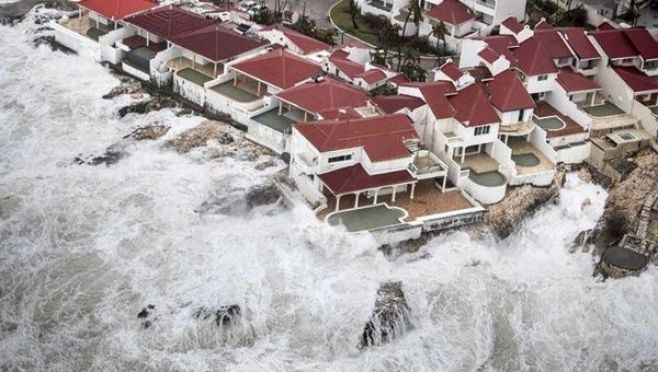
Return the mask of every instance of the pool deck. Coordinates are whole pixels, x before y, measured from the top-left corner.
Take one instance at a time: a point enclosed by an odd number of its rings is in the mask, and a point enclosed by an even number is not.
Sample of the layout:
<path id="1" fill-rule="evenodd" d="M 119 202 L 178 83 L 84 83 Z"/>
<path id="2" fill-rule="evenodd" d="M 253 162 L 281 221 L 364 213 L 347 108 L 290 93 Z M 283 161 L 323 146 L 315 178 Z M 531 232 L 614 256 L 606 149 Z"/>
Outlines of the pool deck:
<path id="1" fill-rule="evenodd" d="M 196 70 L 190 68 L 186 68 L 177 72 L 177 75 L 182 78 L 203 87 L 205 83 L 212 80 L 212 77 L 205 74 Z"/>
<path id="2" fill-rule="evenodd" d="M 406 222 L 411 222 L 421 217 L 467 209 L 476 207 L 462 195 L 460 191 L 451 191 L 443 193 L 433 185 L 433 180 L 425 180 L 419 182 L 416 187 L 414 199 L 410 199 L 408 192 L 399 192 L 396 196 L 396 202 L 391 201 L 392 195 L 380 195 L 378 198 L 378 203 L 385 203 L 391 207 L 395 206 L 403 209 L 407 211 L 408 215 L 404 220 Z M 324 221 L 327 215 L 334 212 L 336 200 L 334 196 L 327 193 L 328 207 L 318 213 L 318 218 Z M 354 195 L 346 195 L 341 197 L 340 202 L 340 209 L 350 209 L 354 207 Z M 359 206 L 367 206 L 373 204 L 373 199 L 365 197 L 362 193 L 359 199 Z"/>
<path id="3" fill-rule="evenodd" d="M 463 163 L 461 163 L 461 157 L 455 157 L 454 160 L 460 165 L 462 169 L 471 169 L 477 173 L 485 173 L 499 170 L 499 163 L 489 155 L 485 153 L 477 153 L 479 154 L 466 155 L 465 159 Z"/>
<path id="4" fill-rule="evenodd" d="M 566 115 L 562 115 L 559 111 L 544 101 L 537 103 L 537 108 L 535 109 L 534 114 L 539 117 L 543 117 L 556 116 L 563 120 L 566 125 L 565 127 L 559 130 L 547 130 L 547 138 L 552 138 L 565 136 L 584 133 L 588 131 L 582 127 L 577 123 Z"/>
<path id="5" fill-rule="evenodd" d="M 533 145 L 530 143 L 520 138 L 510 138 L 507 144 L 512 150 L 512 154 L 515 155 L 527 154 L 531 153 L 539 159 L 539 163 L 535 166 L 521 166 L 517 164 L 515 167 L 517 172 L 521 175 L 526 175 L 550 171 L 555 169 L 555 167 L 546 156 Z"/>

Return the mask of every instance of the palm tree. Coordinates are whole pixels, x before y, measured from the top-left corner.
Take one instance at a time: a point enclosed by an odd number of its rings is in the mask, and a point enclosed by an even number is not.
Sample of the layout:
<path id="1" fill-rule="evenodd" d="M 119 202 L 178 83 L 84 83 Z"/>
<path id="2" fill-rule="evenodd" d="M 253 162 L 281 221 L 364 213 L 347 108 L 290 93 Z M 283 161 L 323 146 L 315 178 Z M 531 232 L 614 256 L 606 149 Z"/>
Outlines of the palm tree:
<path id="1" fill-rule="evenodd" d="M 358 7 L 356 1 L 357 0 L 349 0 L 349 5 L 348 10 L 351 17 L 352 26 L 355 30 L 359 28 L 359 27 L 356 21 L 356 17 L 358 13 Z"/>
<path id="2" fill-rule="evenodd" d="M 402 29 L 403 36 L 405 36 L 408 23 L 413 14 L 413 22 L 416 27 L 416 34 L 419 32 L 418 27 L 420 23 L 423 19 L 422 10 L 420 4 L 420 0 L 412 0 L 409 5 L 403 28 Z"/>
<path id="3" fill-rule="evenodd" d="M 437 38 L 437 43 L 436 47 L 437 59 L 439 60 L 439 64 L 443 56 L 443 48 L 445 48 L 445 38 L 448 33 L 447 27 L 443 21 L 441 21 L 434 25 L 432 29 L 431 35 Z"/>

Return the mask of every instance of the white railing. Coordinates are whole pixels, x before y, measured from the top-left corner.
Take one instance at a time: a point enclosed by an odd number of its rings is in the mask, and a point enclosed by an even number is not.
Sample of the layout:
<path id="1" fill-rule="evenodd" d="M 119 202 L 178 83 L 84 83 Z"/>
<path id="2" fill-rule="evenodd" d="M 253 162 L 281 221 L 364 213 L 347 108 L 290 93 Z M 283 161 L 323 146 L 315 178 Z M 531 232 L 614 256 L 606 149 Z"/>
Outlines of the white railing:
<path id="1" fill-rule="evenodd" d="M 553 92 L 546 95 L 546 102 L 548 103 L 556 109 L 562 114 L 568 116 L 582 127 L 586 129 L 590 128 L 592 123 L 592 118 L 578 107 L 575 103 L 571 102 L 565 94 L 560 94 Z"/>
<path id="2" fill-rule="evenodd" d="M 172 47 L 159 52 L 149 63 L 150 67 L 150 73 L 151 77 L 158 86 L 163 86 L 167 84 L 171 81 L 173 74 L 167 66 L 167 61 L 176 58 L 181 57 L 183 53 L 182 49 L 176 47 Z"/>
<path id="3" fill-rule="evenodd" d="M 534 130 L 531 133 L 530 140 L 529 142 L 542 153 L 545 157 L 549 159 L 553 165 L 557 164 L 557 154 L 555 150 L 547 141 L 547 133 L 540 127 L 536 126 Z"/>
<path id="4" fill-rule="evenodd" d="M 639 119 L 643 127 L 652 137 L 656 137 L 658 132 L 658 117 L 652 112 L 650 108 L 635 100 L 632 107 L 632 114 Z"/>
<path id="5" fill-rule="evenodd" d="M 125 56 L 125 51 L 119 48 L 114 46 L 116 42 L 135 34 L 134 31 L 124 28 L 113 30 L 100 37 L 98 41 L 101 47 L 102 60 L 107 61 L 115 65 L 119 64 Z"/>
<path id="6" fill-rule="evenodd" d="M 50 23 L 50 24 L 54 31 L 56 41 L 68 48 L 75 51 L 81 56 L 85 56 L 97 62 L 102 61 L 100 47 L 97 42 L 84 35 L 82 35 L 54 21 Z"/>

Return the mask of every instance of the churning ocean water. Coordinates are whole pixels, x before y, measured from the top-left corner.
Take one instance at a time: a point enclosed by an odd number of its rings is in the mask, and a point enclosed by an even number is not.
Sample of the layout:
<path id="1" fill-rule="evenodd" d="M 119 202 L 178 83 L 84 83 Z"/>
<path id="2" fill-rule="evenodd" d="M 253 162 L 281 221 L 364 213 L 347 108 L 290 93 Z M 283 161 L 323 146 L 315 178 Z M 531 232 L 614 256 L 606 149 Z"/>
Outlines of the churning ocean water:
<path id="1" fill-rule="evenodd" d="M 0 339 L 0 370 L 77 371 L 85 370 L 222 371 L 654 371 L 658 369 L 658 280 L 655 267 L 636 277 L 603 282 L 592 277 L 592 255 L 567 252 L 577 233 L 593 227 L 602 213 L 606 191 L 570 175 L 557 203 L 544 206 L 509 238 L 474 240 L 463 232 L 449 232 L 434 238 L 416 254 L 385 259 L 370 236 L 353 236 L 318 222 L 304 204 L 289 208 L 273 205 L 237 213 L 198 213 L 199 206 L 214 200 L 241 199 L 250 187 L 267 182 L 269 176 L 285 165 L 274 158 L 249 156 L 211 156 L 203 148 L 181 156 L 163 143 L 204 120 L 198 117 L 177 117 L 172 109 L 120 118 L 117 112 L 131 97 L 100 98 L 119 82 L 107 69 L 82 56 L 70 55 L 31 45 L 36 27 L 31 16 L 17 26 L 0 26 Z M 380 282 L 401 280 L 411 309 L 412 329 L 389 344 L 363 349 L 359 347 L 361 332 L 371 313 Z M 113 166 L 74 165 L 76 155 L 101 152 L 135 128 L 155 123 L 170 125 L 173 130 L 157 141 L 127 143 L 126 157 Z M 210 311 L 236 303 L 243 311 L 237 325 L 225 328 L 197 314 L 200 308 Z M 137 314 L 148 304 L 154 305 L 147 329 Z M 274 159 L 276 165 L 263 170 L 255 165 Z M 593 203 L 582 212 L 581 205 L 587 197 Z"/>

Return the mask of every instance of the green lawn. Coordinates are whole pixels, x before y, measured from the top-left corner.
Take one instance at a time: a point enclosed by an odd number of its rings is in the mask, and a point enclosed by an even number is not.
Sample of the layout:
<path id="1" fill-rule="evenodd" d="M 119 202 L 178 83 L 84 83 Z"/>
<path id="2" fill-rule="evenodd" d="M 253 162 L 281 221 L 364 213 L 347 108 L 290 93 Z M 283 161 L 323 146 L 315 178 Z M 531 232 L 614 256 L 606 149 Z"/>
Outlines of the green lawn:
<path id="1" fill-rule="evenodd" d="M 363 17 L 359 12 L 356 17 L 356 23 L 358 24 L 359 28 L 355 30 L 352 26 L 351 17 L 349 10 L 349 0 L 340 1 L 342 2 L 331 9 L 330 16 L 333 22 L 341 29 L 347 33 L 352 35 L 366 42 L 376 46 L 380 46 L 380 43 L 375 33 L 365 21 Z"/>

